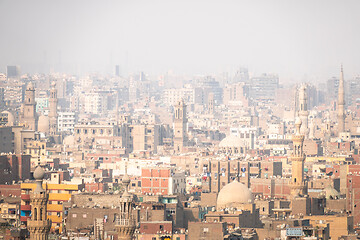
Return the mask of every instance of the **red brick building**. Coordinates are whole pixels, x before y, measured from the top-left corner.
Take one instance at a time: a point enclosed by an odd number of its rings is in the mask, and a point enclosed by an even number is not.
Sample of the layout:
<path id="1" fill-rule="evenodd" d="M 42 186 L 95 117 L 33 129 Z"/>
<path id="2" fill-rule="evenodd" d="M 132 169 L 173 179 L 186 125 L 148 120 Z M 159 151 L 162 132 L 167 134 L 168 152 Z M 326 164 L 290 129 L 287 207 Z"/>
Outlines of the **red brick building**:
<path id="1" fill-rule="evenodd" d="M 142 194 L 162 195 L 175 194 L 185 193 L 186 189 L 186 180 L 184 172 L 180 173 L 175 173 L 172 169 L 168 168 L 143 168 L 141 176 L 141 190 Z"/>

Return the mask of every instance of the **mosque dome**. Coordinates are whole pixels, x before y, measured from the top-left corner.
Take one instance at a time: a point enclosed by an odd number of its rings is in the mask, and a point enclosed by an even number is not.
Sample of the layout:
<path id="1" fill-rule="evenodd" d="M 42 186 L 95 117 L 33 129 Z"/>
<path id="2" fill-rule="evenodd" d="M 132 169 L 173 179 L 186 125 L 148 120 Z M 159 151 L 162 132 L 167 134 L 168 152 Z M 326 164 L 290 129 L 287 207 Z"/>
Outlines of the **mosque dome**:
<path id="1" fill-rule="evenodd" d="M 39 132 L 48 133 L 50 129 L 50 121 L 48 116 L 45 116 L 43 115 L 39 117 L 38 122 L 38 130 Z"/>
<path id="2" fill-rule="evenodd" d="M 231 207 L 236 208 L 241 208 L 241 204 L 246 204 L 253 203 L 253 199 L 252 192 L 243 184 L 235 180 L 234 181 L 228 184 L 222 188 L 218 195 L 217 202 L 217 207 L 218 209 L 231 208 Z"/>
<path id="3" fill-rule="evenodd" d="M 11 112 L 7 111 L 4 111 L 0 113 L 5 115 L 6 114 L 8 119 L 7 126 L 14 126 L 15 121 L 15 117 L 14 116 Z"/>
<path id="4" fill-rule="evenodd" d="M 238 137 L 233 135 L 230 135 L 226 137 L 219 143 L 219 147 L 224 148 L 231 148 L 235 147 L 237 148 L 243 145 L 243 141 Z"/>
<path id="5" fill-rule="evenodd" d="M 45 172 L 42 167 L 39 166 L 41 165 L 37 166 L 33 174 L 33 175 L 36 180 L 42 180 L 44 178 L 45 174 Z"/>

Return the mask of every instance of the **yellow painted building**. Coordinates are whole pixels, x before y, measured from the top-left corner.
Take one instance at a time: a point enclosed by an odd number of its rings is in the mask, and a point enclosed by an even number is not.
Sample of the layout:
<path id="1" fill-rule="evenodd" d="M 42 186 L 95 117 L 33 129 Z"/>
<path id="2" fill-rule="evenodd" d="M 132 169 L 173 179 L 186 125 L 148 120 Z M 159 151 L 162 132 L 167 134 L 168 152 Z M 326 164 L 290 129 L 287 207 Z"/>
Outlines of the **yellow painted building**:
<path id="1" fill-rule="evenodd" d="M 62 232 L 63 212 L 63 203 L 69 201 L 71 197 L 71 194 L 80 191 L 84 188 L 84 184 L 48 184 L 44 183 L 43 188 L 48 190 L 49 196 L 48 203 L 47 207 L 48 217 L 52 222 L 51 231 L 57 231 L 60 233 Z M 34 183 L 21 183 L 21 221 L 26 222 L 29 217 L 31 213 L 30 209 L 28 206 L 30 203 L 30 192 L 34 190 L 37 184 Z"/>

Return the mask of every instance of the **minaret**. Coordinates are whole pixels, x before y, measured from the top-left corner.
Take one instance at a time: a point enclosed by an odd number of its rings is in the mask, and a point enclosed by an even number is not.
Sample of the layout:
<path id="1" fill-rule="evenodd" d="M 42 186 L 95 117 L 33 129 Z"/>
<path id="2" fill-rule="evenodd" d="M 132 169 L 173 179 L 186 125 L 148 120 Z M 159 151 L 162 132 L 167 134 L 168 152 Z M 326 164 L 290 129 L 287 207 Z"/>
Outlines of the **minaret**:
<path id="1" fill-rule="evenodd" d="M 345 116 L 344 109 L 345 105 L 344 92 L 344 83 L 343 68 L 341 64 L 341 71 L 339 84 L 338 95 L 338 134 L 339 134 L 345 131 Z"/>
<path id="2" fill-rule="evenodd" d="M 31 81 L 30 84 L 29 82 L 25 91 L 25 98 L 22 107 L 22 109 L 20 121 L 21 125 L 25 126 L 27 129 L 36 131 L 37 129 L 37 120 L 36 109 L 35 94 L 35 90 L 33 85 Z"/>
<path id="3" fill-rule="evenodd" d="M 183 147 L 187 145 L 187 121 L 186 106 L 183 100 L 180 100 L 175 106 L 174 127 L 174 148 L 175 152 L 181 152 L 183 151 Z"/>
<path id="4" fill-rule="evenodd" d="M 133 238 L 136 227 L 135 221 L 133 213 L 134 204 L 135 200 L 134 201 L 134 196 L 128 192 L 128 187 L 130 183 L 130 179 L 127 173 L 127 167 L 125 167 L 125 175 L 122 181 L 125 187 L 125 191 L 124 192 L 120 198 L 120 215 L 118 220 L 117 218 L 116 227 L 118 234 L 118 239 L 121 240 L 132 240 Z"/>
<path id="5" fill-rule="evenodd" d="M 291 189 L 291 193 L 293 197 L 306 195 L 307 191 L 306 192 L 306 187 L 304 179 L 304 162 L 306 157 L 303 151 L 303 147 L 304 137 L 305 136 L 300 133 L 300 130 L 302 123 L 300 118 L 297 118 L 295 123 L 296 129 L 296 134 L 292 136 L 293 144 L 293 151 L 292 155 L 290 159 L 292 163 L 292 172 Z"/>
<path id="6" fill-rule="evenodd" d="M 42 186 L 43 179 L 46 172 L 38 165 L 33 174 L 36 181 L 36 187 L 34 191 L 30 194 L 31 216 L 31 220 L 27 220 L 27 227 L 30 233 L 30 240 L 47 240 L 51 225 L 51 221 L 47 219 L 47 209 L 48 195 Z"/>
<path id="7" fill-rule="evenodd" d="M 299 116 L 302 122 L 301 128 L 300 131 L 301 134 L 305 135 L 306 138 L 308 134 L 308 116 L 309 114 L 307 106 L 307 98 L 306 87 L 303 83 L 300 87 L 299 92 Z"/>
<path id="8" fill-rule="evenodd" d="M 51 86 L 49 102 L 49 113 L 50 129 L 50 135 L 56 135 L 58 131 L 57 132 L 58 127 L 58 123 L 57 122 L 58 118 L 57 109 L 57 105 L 58 101 L 57 96 L 56 83 L 54 82 L 52 82 Z"/>
<path id="9" fill-rule="evenodd" d="M 208 112 L 209 114 L 213 114 L 214 112 L 214 108 L 215 102 L 214 97 L 214 93 L 210 92 L 212 93 L 209 93 L 208 98 Z"/>

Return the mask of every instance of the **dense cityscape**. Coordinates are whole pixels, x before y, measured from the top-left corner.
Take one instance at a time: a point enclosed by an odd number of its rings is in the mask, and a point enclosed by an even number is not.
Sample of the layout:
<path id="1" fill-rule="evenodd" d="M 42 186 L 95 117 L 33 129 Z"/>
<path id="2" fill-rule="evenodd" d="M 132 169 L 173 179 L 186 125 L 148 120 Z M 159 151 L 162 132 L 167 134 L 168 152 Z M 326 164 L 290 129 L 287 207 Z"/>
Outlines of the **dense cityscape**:
<path id="1" fill-rule="evenodd" d="M 360 27 L 360 0 L 195 0 L 100 0 L 0 0 L 0 240 L 310 240 L 360 240 L 360 57 Z"/>
<path id="2" fill-rule="evenodd" d="M 310 239 L 355 239 L 360 222 L 360 211 L 357 205 L 360 200 L 359 108 L 360 104 L 359 78 L 345 79 L 343 67 L 338 68 L 339 74 L 318 85 L 310 83 L 281 84 L 276 74 L 251 75 L 246 68 L 240 68 L 231 76 L 201 76 L 185 77 L 169 74 L 154 77 L 142 72 L 125 77 L 119 74 L 119 66 L 115 66 L 113 76 L 91 75 L 84 77 L 57 73 L 49 74 L 21 74 L 20 66 L 8 66 L 6 73 L 1 74 L 0 182 L 1 202 L 1 231 L 4 239 L 74 239 L 283 239 L 295 237 Z"/>

